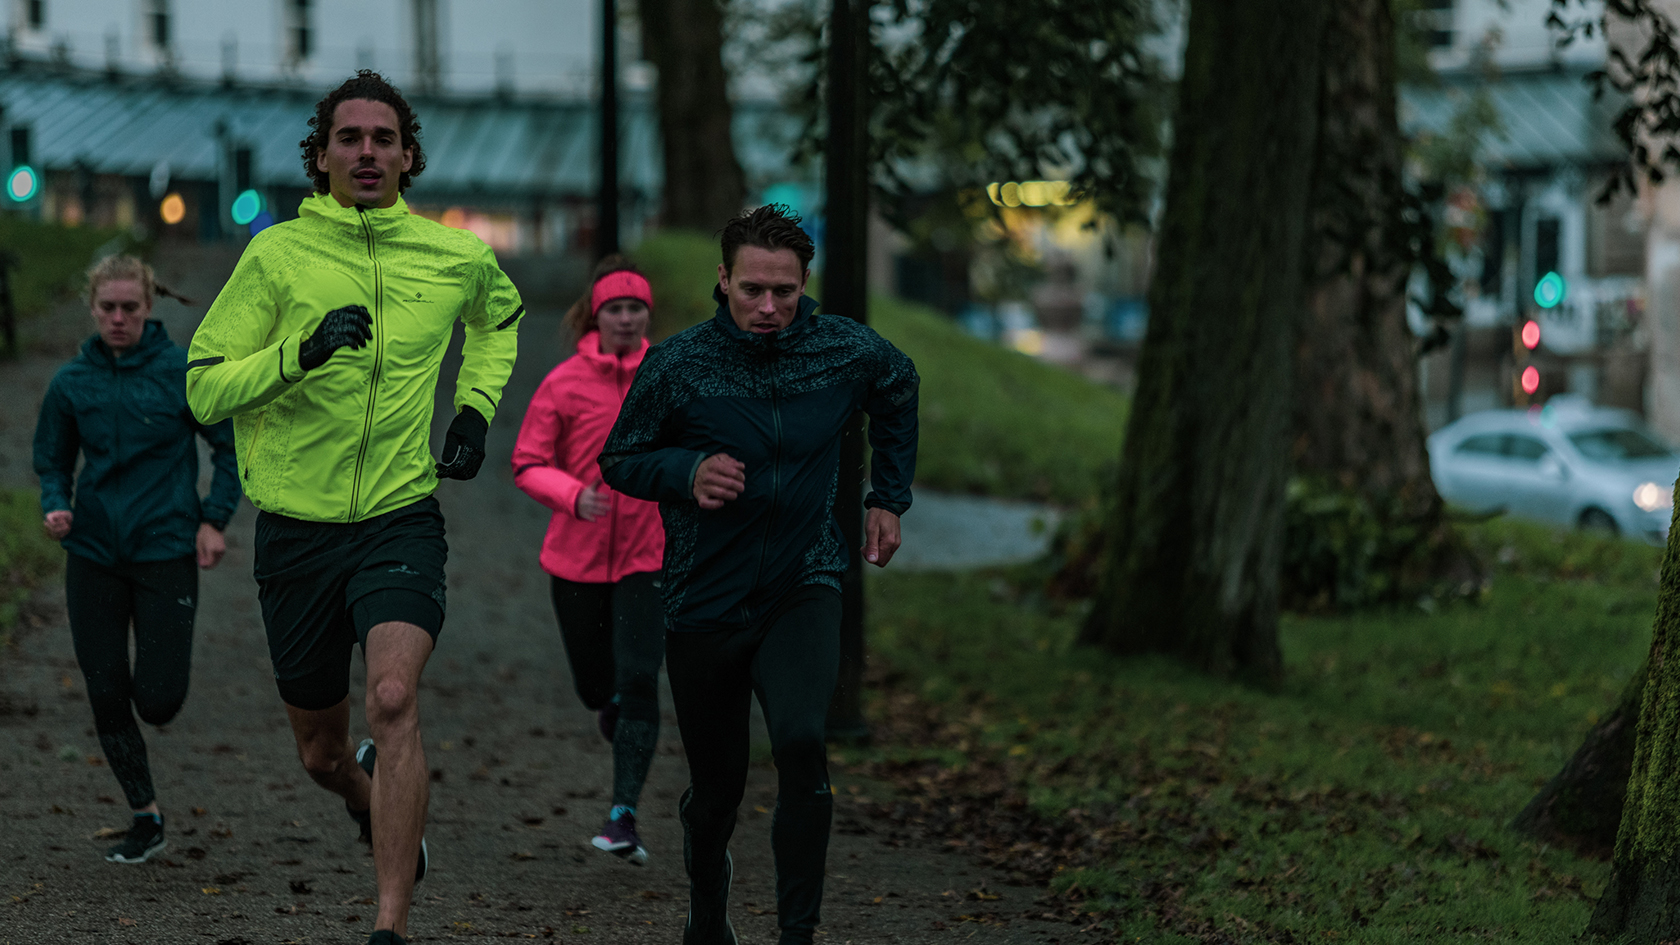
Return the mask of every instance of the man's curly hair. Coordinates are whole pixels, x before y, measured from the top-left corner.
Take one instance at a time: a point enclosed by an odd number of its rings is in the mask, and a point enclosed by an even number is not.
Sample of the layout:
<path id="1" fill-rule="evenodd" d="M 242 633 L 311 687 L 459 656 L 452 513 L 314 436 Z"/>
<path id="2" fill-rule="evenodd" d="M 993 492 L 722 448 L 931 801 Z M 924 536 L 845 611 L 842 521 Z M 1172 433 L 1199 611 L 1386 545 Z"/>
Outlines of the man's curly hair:
<path id="1" fill-rule="evenodd" d="M 726 270 L 732 272 L 734 261 L 740 246 L 747 245 L 769 250 L 787 249 L 794 252 L 803 270 L 808 267 L 814 255 L 814 244 L 809 235 L 800 227 L 801 217 L 785 204 L 767 204 L 754 209 L 741 212 L 726 223 L 721 232 L 722 261 Z"/>
<path id="2" fill-rule="evenodd" d="M 424 170 L 426 162 L 419 138 L 421 127 L 413 111 L 400 92 L 382 76 L 373 70 L 361 69 L 317 103 L 314 116 L 308 121 L 311 131 L 299 144 L 306 173 L 311 179 L 316 193 L 330 193 L 329 175 L 317 168 L 317 159 L 327 146 L 337 105 L 348 100 L 367 100 L 386 104 L 393 108 L 397 116 L 403 149 L 412 151 L 411 169 L 400 174 L 398 185 L 399 192 L 406 191 L 414 178 Z"/>

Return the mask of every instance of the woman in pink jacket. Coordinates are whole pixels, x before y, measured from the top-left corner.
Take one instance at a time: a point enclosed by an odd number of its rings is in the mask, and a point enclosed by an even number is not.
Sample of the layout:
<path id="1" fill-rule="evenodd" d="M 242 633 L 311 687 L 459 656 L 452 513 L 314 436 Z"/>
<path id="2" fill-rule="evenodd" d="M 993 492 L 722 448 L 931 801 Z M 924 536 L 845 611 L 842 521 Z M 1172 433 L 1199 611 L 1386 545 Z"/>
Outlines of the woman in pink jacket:
<path id="1" fill-rule="evenodd" d="M 512 459 L 516 485 L 553 511 L 539 561 L 551 578 L 552 598 L 579 697 L 597 713 L 601 732 L 614 745 L 613 807 L 593 846 L 640 865 L 647 855 L 635 827 L 635 811 L 657 743 L 659 725 L 658 674 L 664 651 L 664 622 L 659 589 L 664 534 L 657 504 L 615 493 L 602 483 L 596 460 L 646 351 L 652 299 L 649 282 L 621 257 L 610 256 L 597 265 L 591 291 L 568 311 L 565 321 L 578 337 L 577 355 L 561 362 L 542 382 L 525 414 Z"/>

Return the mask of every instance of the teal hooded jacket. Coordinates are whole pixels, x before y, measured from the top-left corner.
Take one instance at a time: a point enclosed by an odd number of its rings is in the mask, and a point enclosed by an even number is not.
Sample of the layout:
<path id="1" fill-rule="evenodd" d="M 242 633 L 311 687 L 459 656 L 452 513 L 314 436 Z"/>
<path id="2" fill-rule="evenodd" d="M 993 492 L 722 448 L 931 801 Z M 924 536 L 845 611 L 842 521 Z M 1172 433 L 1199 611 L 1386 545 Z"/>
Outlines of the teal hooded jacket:
<path id="1" fill-rule="evenodd" d="M 197 530 L 202 521 L 224 529 L 241 499 L 231 423 L 199 424 L 188 407 L 185 391 L 186 352 L 171 341 L 160 321 L 150 320 L 135 348 L 119 359 L 96 334 L 85 342 L 78 356 L 59 370 L 50 383 L 40 411 L 33 447 L 33 467 L 40 479 L 42 511 L 73 510 L 72 530 L 62 543 L 65 550 L 104 565 L 166 560 L 194 554 Z M 199 499 L 199 454 L 194 435 L 203 437 L 211 447 L 214 470 L 209 497 Z M 85 460 L 79 476 L 75 475 L 78 452 Z"/>

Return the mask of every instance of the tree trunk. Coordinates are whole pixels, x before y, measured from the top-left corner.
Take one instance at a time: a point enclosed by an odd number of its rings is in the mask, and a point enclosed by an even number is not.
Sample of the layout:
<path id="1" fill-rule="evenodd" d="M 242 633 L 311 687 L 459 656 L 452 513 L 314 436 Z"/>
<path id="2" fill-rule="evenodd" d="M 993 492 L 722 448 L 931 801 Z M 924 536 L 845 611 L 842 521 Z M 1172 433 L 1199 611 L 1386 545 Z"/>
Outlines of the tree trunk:
<path id="1" fill-rule="evenodd" d="M 1302 298 L 1303 250 L 1316 131 L 1320 52 L 1326 0 L 1194 0 L 1191 11 L 1148 332 L 1140 358 L 1139 381 L 1124 443 L 1100 591 L 1081 638 L 1119 653 L 1168 652 L 1212 672 L 1276 677 L 1282 668 L 1276 630 L 1291 399 L 1291 357 Z"/>
<path id="2" fill-rule="evenodd" d="M 1636 742 L 1615 847 L 1612 875 L 1588 925 L 1588 933 L 1608 937 L 1627 935 L 1631 941 L 1648 942 L 1680 938 L 1680 809 L 1680 657 L 1680 635 L 1680 528 L 1672 529 L 1665 556 L 1652 641 L 1636 724 Z"/>
<path id="3" fill-rule="evenodd" d="M 641 0 L 639 5 L 646 56 L 658 67 L 657 95 L 664 173 L 661 219 L 662 225 L 714 232 L 741 209 L 746 195 L 745 177 L 734 148 L 731 131 L 732 112 L 722 58 L 722 6 L 719 0 Z"/>
<path id="4" fill-rule="evenodd" d="M 1635 751 L 1636 731 L 1648 668 L 1642 666 L 1625 688 L 1615 709 L 1590 730 L 1580 748 L 1555 777 L 1549 781 L 1514 820 L 1512 828 L 1539 841 L 1572 850 L 1582 857 L 1605 859 L 1612 855 L 1622 814 Z"/>
<path id="5" fill-rule="evenodd" d="M 1292 456 L 1297 473 L 1320 476 L 1336 487 L 1383 499 L 1402 495 L 1407 512 L 1419 518 L 1438 518 L 1442 504 L 1429 475 L 1414 340 L 1406 319 L 1406 285 L 1411 266 L 1397 232 L 1402 210 L 1402 142 L 1397 116 L 1394 25 L 1387 0 L 1341 0 L 1331 4 L 1326 26 L 1319 96 L 1320 121 L 1308 245 L 1309 287 L 1296 350 Z"/>
<path id="6" fill-rule="evenodd" d="M 1331 4 L 1324 35 L 1319 92 L 1320 121 L 1307 246 L 1308 285 L 1296 347 L 1291 452 L 1294 472 L 1321 488 L 1356 496 L 1378 521 L 1389 543 L 1371 565 L 1388 572 L 1380 597 L 1406 599 L 1440 584 L 1479 586 L 1481 569 L 1444 516 L 1444 505 L 1430 477 L 1414 338 L 1407 321 L 1407 283 L 1413 263 L 1404 232 L 1403 150 L 1397 115 L 1395 28 L 1389 0 L 1344 0 Z M 1284 577 L 1284 602 L 1369 603 L 1339 599 L 1343 587 L 1314 587 L 1336 568 L 1292 569 Z M 1291 535 L 1291 548 L 1319 547 L 1311 535 Z"/>

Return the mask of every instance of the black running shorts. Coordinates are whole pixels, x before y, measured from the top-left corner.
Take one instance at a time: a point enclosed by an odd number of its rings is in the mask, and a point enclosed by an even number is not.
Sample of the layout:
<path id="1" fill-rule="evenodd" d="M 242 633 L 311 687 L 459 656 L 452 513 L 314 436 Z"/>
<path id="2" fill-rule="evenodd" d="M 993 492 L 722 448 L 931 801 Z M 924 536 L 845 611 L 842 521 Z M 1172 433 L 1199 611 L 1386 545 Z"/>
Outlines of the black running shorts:
<path id="1" fill-rule="evenodd" d="M 317 523 L 261 512 L 256 520 L 254 569 L 276 682 L 285 703 L 304 710 L 321 710 L 337 704 L 348 694 L 352 645 L 366 642 L 369 629 L 383 622 L 398 621 L 418 625 L 436 640 L 444 621 L 447 548 L 443 518 L 434 497 L 357 523 Z"/>

